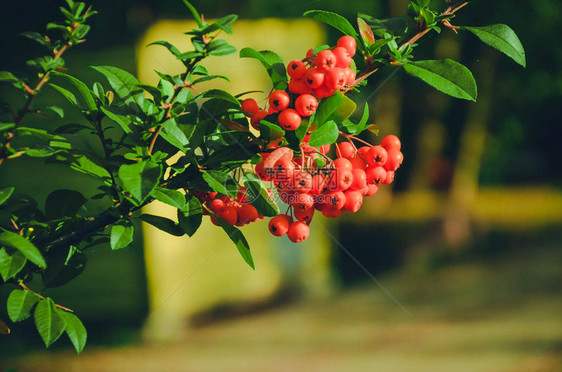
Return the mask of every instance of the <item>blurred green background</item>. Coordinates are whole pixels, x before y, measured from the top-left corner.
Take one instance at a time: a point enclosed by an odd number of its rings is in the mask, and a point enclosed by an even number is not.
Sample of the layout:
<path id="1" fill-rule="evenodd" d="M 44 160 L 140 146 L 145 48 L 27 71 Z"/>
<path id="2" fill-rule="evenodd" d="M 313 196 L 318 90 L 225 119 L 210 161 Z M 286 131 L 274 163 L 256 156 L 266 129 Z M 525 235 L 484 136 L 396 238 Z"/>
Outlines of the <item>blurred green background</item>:
<path id="1" fill-rule="evenodd" d="M 459 60 L 472 70 L 479 85 L 478 103 L 453 100 L 401 72 L 390 77 L 391 70 L 378 72 L 361 94 L 373 107 L 371 119 L 379 126 L 382 135 L 396 133 L 402 138 L 405 161 L 393 185 L 367 200 L 360 213 L 340 219 L 332 232 L 354 259 L 336 243 L 331 244 L 332 295 L 311 299 L 300 293 L 297 286 L 289 285 L 268 301 L 251 305 L 219 306 L 198 316 L 194 326 L 173 343 L 154 343 L 142 338 L 141 328 L 149 312 L 141 235 L 130 249 L 112 253 L 107 246 L 96 246 L 88 252 L 89 264 L 83 275 L 66 287 L 44 291 L 60 303 L 71 306 L 82 318 L 89 331 L 89 343 L 83 356 L 76 358 L 66 341 L 59 341 L 45 352 L 31 324 L 12 324 L 12 335 L 0 337 L 0 370 L 155 370 L 325 370 L 562 371 L 562 194 L 561 139 L 562 95 L 562 50 L 557 43 L 562 30 L 562 3 L 558 1 L 500 0 L 492 2 L 478 1 L 462 10 L 452 24 L 479 26 L 505 22 L 517 32 L 527 52 L 527 70 L 482 44 L 471 35 L 463 33 L 458 38 L 448 30 L 423 39 L 416 55 L 418 59 L 447 57 Z M 189 18 L 180 0 L 99 1 L 92 4 L 101 14 L 95 17 L 87 43 L 65 55 L 70 73 L 90 83 L 100 78 L 87 65 L 112 64 L 135 73 L 135 44 L 156 20 Z M 349 1 L 208 0 L 191 2 L 209 19 L 236 12 L 244 19 L 274 17 L 294 19 L 310 8 L 336 11 L 352 21 L 360 11 L 380 18 L 405 14 L 406 0 Z M 56 1 L 5 0 L 0 15 L 0 69 L 23 73 L 25 61 L 44 52 L 32 42 L 15 35 L 22 31 L 42 31 L 47 21 L 59 19 Z M 65 168 L 23 158 L 7 162 L 0 171 L 0 187 L 16 186 L 19 191 L 36 195 L 40 205 L 51 191 L 61 188 L 80 189 L 87 197 L 95 194 L 96 183 Z M 69 109 L 65 118 L 52 123 L 31 119 L 28 125 L 53 126 L 81 120 Z M 65 105 L 61 98 L 51 92 L 42 95 L 39 100 Z M 356 261 L 386 287 L 406 311 L 369 277 Z M 1 96 L 16 103 L 20 98 L 1 87 Z M 331 45 L 341 36 L 336 31 L 326 30 Z M 105 206 L 88 203 L 91 214 Z M 5 303 L 7 288 L 0 291 L 0 303 Z M 6 319 L 5 310 L 0 308 L 0 318 Z"/>

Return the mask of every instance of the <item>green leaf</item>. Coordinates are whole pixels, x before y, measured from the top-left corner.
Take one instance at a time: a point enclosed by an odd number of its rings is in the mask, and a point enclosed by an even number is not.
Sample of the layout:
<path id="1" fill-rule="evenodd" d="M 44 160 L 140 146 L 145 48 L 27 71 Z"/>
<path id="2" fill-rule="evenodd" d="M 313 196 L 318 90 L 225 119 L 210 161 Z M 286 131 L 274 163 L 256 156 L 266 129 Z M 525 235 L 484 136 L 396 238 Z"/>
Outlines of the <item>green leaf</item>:
<path id="1" fill-rule="evenodd" d="M 40 44 L 45 47 L 51 51 L 51 43 L 42 35 L 36 32 L 24 32 L 20 34 L 20 35 L 30 39 Z"/>
<path id="2" fill-rule="evenodd" d="M 13 322 L 17 322 L 25 320 L 31 316 L 31 311 L 33 307 L 40 299 L 38 295 L 32 292 L 23 290 L 13 290 L 10 294 L 7 301 L 7 312 L 9 317 Z"/>
<path id="3" fill-rule="evenodd" d="M 304 13 L 303 16 L 307 16 L 327 24 L 339 30 L 345 34 L 355 37 L 357 40 L 357 34 L 355 30 L 351 24 L 343 17 L 338 14 L 331 12 L 320 10 L 311 10 Z"/>
<path id="4" fill-rule="evenodd" d="M 5 281 L 16 276 L 23 268 L 26 264 L 27 260 L 23 254 L 19 251 L 12 248 L 8 248 L 0 247 L 0 275 L 3 279 Z"/>
<path id="5" fill-rule="evenodd" d="M 281 127 L 266 120 L 262 120 L 258 125 L 260 132 L 260 137 L 267 141 L 269 141 L 285 136 L 285 131 Z"/>
<path id="6" fill-rule="evenodd" d="M 362 131 L 366 129 L 368 120 L 369 118 L 369 110 L 368 103 L 365 103 L 364 109 L 362 117 L 359 122 L 360 123 L 355 124 L 349 120 L 345 120 L 341 122 L 346 128 L 350 134 L 358 134 L 362 132 Z"/>
<path id="7" fill-rule="evenodd" d="M 269 194 L 267 189 L 256 175 L 252 173 L 245 173 L 242 179 L 247 191 L 248 200 L 257 210 L 260 215 L 271 217 L 278 215 L 280 212 L 278 207 Z"/>
<path id="8" fill-rule="evenodd" d="M 100 107 L 100 110 L 109 118 L 117 123 L 126 134 L 129 134 L 133 132 L 130 128 L 131 120 L 126 116 L 117 114 L 112 112 L 110 108 L 111 107 Z"/>
<path id="9" fill-rule="evenodd" d="M 469 69 L 461 64 L 450 59 L 445 59 L 441 60 L 430 60 L 413 62 L 409 62 L 404 65 L 404 69 L 410 74 L 419 78 L 436 89 L 454 97 L 462 99 L 475 101 L 477 96 L 477 87 L 473 76 Z"/>
<path id="10" fill-rule="evenodd" d="M 139 81 L 131 74 L 119 68 L 111 66 L 91 66 L 92 68 L 105 76 L 111 86 L 117 94 L 126 104 L 135 103 L 140 107 L 142 107 L 144 96 L 143 90 L 139 86 Z"/>
<path id="11" fill-rule="evenodd" d="M 38 303 L 34 313 L 34 318 L 37 329 L 47 348 L 61 336 L 65 329 L 65 321 L 58 312 L 52 299 L 48 298 L 45 298 Z"/>
<path id="12" fill-rule="evenodd" d="M 362 39 L 367 46 L 369 46 L 375 43 L 375 38 L 372 30 L 370 26 L 361 18 L 357 18 L 358 27 L 360 32 L 360 35 Z"/>
<path id="13" fill-rule="evenodd" d="M 87 340 L 87 333 L 86 329 L 83 324 L 77 316 L 69 312 L 61 311 L 58 313 L 63 317 L 66 324 L 65 330 L 77 353 L 80 354 L 84 348 Z"/>
<path id="14" fill-rule="evenodd" d="M 5 71 L 0 71 L 0 82 L 13 83 L 17 82 L 20 80 L 18 78 L 14 76 L 11 72 Z"/>
<path id="15" fill-rule="evenodd" d="M 86 203 L 87 199 L 79 192 L 73 190 L 63 189 L 62 189 L 51 192 L 48 196 L 45 205 L 45 215 L 50 220 L 60 219 L 64 217 L 74 217 L 80 208 Z"/>
<path id="16" fill-rule="evenodd" d="M 248 265 L 255 271 L 255 268 L 253 259 L 248 242 L 247 241 L 241 231 L 235 227 L 225 222 L 219 218 L 211 211 L 208 212 L 214 216 L 220 225 L 227 234 L 230 239 L 235 245 L 243 258 Z"/>
<path id="17" fill-rule="evenodd" d="M 133 240 L 134 233 L 134 229 L 133 225 L 129 224 L 116 224 L 112 226 L 111 231 L 110 243 L 112 250 L 116 250 L 124 248 L 131 244 Z"/>
<path id="18" fill-rule="evenodd" d="M 183 209 L 185 207 L 186 203 L 185 195 L 178 191 L 159 187 L 157 187 L 149 194 L 154 198 L 162 202 L 172 206 L 179 209 Z"/>
<path id="19" fill-rule="evenodd" d="M 185 134 L 178 126 L 174 118 L 172 118 L 163 123 L 162 130 L 163 138 L 180 149 L 185 151 L 185 147 L 189 144 L 189 142 Z"/>
<path id="20" fill-rule="evenodd" d="M 57 71 L 53 71 L 52 74 L 59 76 L 67 80 L 76 87 L 84 100 L 89 111 L 93 112 L 97 112 L 98 108 L 95 101 L 92 91 L 82 82 L 74 77 Z"/>
<path id="21" fill-rule="evenodd" d="M 75 170 L 82 173 L 90 175 L 103 181 L 108 185 L 112 184 L 109 181 L 111 176 L 107 170 L 101 166 L 97 164 L 91 159 L 84 155 L 71 158 L 71 169 Z"/>
<path id="22" fill-rule="evenodd" d="M 1 205 L 9 199 L 12 194 L 14 190 L 14 187 L 10 187 L 6 188 L 0 189 L 0 205 Z"/>
<path id="23" fill-rule="evenodd" d="M 339 91 L 336 91 L 334 95 L 337 95 L 341 97 L 341 103 L 337 107 L 333 113 L 328 119 L 333 120 L 338 123 L 350 117 L 355 111 L 357 107 L 355 102 L 351 99 Z"/>
<path id="24" fill-rule="evenodd" d="M 193 16 L 195 21 L 198 25 L 199 27 L 203 27 L 203 24 L 200 16 L 196 9 L 186 0 L 183 0 L 184 3 L 188 9 L 189 9 Z"/>
<path id="25" fill-rule="evenodd" d="M 77 106 L 77 100 L 75 95 L 66 89 L 54 84 L 50 83 L 48 85 L 63 95 L 69 102 L 75 106 Z"/>
<path id="26" fill-rule="evenodd" d="M 142 214 L 140 217 L 141 220 L 148 223 L 161 230 L 175 236 L 182 236 L 185 234 L 183 230 L 179 224 L 167 218 L 150 214 Z"/>
<path id="27" fill-rule="evenodd" d="M 240 58 L 254 58 L 261 62 L 267 71 L 273 84 L 273 88 L 276 90 L 283 90 L 287 88 L 287 78 L 286 69 L 282 58 L 277 54 L 268 50 L 258 51 L 251 48 L 243 48 L 239 54 Z"/>
<path id="28" fill-rule="evenodd" d="M 177 57 L 177 56 L 181 54 L 181 53 L 178 48 L 177 48 L 173 45 L 170 43 L 166 41 L 156 41 L 149 44 L 148 45 L 148 46 L 157 45 L 163 46 L 167 48 L 173 55 Z"/>
<path id="29" fill-rule="evenodd" d="M 229 44 L 224 40 L 220 39 L 221 40 L 215 40 L 209 44 L 207 45 L 208 53 L 209 55 L 220 56 L 229 55 L 234 53 L 238 50 L 233 46 Z"/>
<path id="30" fill-rule="evenodd" d="M 0 121 L 0 131 L 4 131 L 9 130 L 15 127 L 15 123 L 1 123 Z"/>
<path id="31" fill-rule="evenodd" d="M 28 260 L 41 267 L 46 268 L 47 265 L 43 257 L 39 251 L 31 241 L 23 237 L 16 233 L 6 231 L 1 233 L 0 234 L 0 245 L 6 247 L 10 247 L 19 250 Z"/>
<path id="32" fill-rule="evenodd" d="M 121 166 L 118 173 L 124 187 L 138 202 L 142 202 L 156 186 L 161 176 L 161 166 L 156 163 L 148 161 L 143 161 L 133 164 L 126 164 Z"/>
<path id="33" fill-rule="evenodd" d="M 335 94 L 321 101 L 318 106 L 316 113 L 315 111 L 315 116 L 314 121 L 317 127 L 322 126 L 330 117 L 334 113 L 338 107 L 342 102 L 343 94 Z"/>
<path id="34" fill-rule="evenodd" d="M 238 190 L 238 184 L 231 175 L 218 171 L 211 170 L 207 171 L 204 171 L 202 177 L 211 188 L 215 191 L 222 194 L 231 196 L 236 197 Z"/>
<path id="35" fill-rule="evenodd" d="M 516 34 L 510 27 L 504 24 L 496 24 L 491 26 L 479 27 L 471 27 L 465 26 L 461 28 L 471 32 L 478 37 L 481 41 L 505 54 L 524 67 L 526 67 L 526 57 L 524 48 Z"/>
<path id="36" fill-rule="evenodd" d="M 178 221 L 179 225 L 188 236 L 192 237 L 201 224 L 202 220 L 202 207 L 201 203 L 198 198 L 192 196 L 184 209 L 178 209 Z"/>
<path id="37" fill-rule="evenodd" d="M 339 130 L 337 125 L 335 121 L 330 120 L 323 125 L 319 128 L 314 131 L 310 137 L 309 141 L 309 145 L 313 147 L 318 147 L 336 142 L 339 135 Z"/>

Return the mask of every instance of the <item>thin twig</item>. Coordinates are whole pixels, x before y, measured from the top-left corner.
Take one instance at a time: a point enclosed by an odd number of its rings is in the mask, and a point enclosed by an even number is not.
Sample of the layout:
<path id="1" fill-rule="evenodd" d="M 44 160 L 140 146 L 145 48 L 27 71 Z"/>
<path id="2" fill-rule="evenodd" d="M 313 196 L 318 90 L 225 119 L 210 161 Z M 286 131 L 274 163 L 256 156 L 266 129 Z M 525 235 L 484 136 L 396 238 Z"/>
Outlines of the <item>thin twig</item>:
<path id="1" fill-rule="evenodd" d="M 45 297 L 38 293 L 32 290 L 28 287 L 21 281 L 19 281 L 18 284 L 23 290 L 33 293 L 39 297 L 43 300 L 45 299 Z M 56 307 L 62 310 L 69 312 L 75 312 L 71 309 L 61 305 L 55 304 Z"/>

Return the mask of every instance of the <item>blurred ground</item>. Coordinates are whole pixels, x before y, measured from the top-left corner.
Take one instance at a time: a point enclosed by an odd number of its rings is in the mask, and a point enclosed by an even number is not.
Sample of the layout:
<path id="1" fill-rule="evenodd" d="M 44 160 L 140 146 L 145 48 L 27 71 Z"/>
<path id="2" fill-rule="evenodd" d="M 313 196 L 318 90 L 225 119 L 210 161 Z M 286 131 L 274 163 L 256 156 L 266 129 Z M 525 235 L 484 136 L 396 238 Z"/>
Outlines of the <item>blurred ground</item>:
<path id="1" fill-rule="evenodd" d="M 284 371 L 295 370 L 318 371 L 514 371 L 562 371 L 562 307 L 562 273 L 559 269 L 562 258 L 562 250 L 556 239 L 551 241 L 478 262 L 453 264 L 430 271 L 412 261 L 401 269 L 378 278 L 401 302 L 412 316 L 405 314 L 376 284 L 363 285 L 347 291 L 336 297 L 314 302 L 294 303 L 248 316 L 208 323 L 187 332 L 182 340 L 173 343 L 155 345 L 141 344 L 112 348 L 89 346 L 81 357 L 70 351 L 33 353 L 7 363 L 4 370 L 27 371 L 223 371 Z"/>

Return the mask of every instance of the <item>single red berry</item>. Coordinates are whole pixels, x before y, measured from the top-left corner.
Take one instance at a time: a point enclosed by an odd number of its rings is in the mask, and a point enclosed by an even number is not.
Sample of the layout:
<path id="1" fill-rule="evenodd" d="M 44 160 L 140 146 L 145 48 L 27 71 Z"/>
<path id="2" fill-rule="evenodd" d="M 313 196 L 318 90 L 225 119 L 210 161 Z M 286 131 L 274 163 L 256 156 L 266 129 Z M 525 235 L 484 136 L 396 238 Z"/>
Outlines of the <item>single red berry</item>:
<path id="1" fill-rule="evenodd" d="M 244 111 L 246 116 L 249 117 L 254 116 L 260 109 L 258 104 L 255 100 L 251 98 L 246 98 L 248 99 L 243 100 L 241 104 L 241 110 Z"/>
<path id="2" fill-rule="evenodd" d="M 305 222 L 309 222 L 312 220 L 314 213 L 314 208 L 295 208 L 293 212 L 294 216 L 297 220 Z"/>
<path id="3" fill-rule="evenodd" d="M 347 82 L 347 77 L 343 69 L 336 67 L 326 72 L 324 82 L 328 89 L 339 90 L 345 86 Z"/>
<path id="4" fill-rule="evenodd" d="M 343 158 L 339 158 L 335 159 L 333 163 L 334 167 L 340 171 L 342 171 L 346 170 L 351 171 L 353 168 L 353 166 L 350 160 L 347 159 L 342 157 Z"/>
<path id="5" fill-rule="evenodd" d="M 401 148 L 401 143 L 398 137 L 394 135 L 388 135 L 383 138 L 380 145 L 388 151 L 392 149 L 396 150 L 400 150 Z"/>
<path id="6" fill-rule="evenodd" d="M 223 200 L 221 199 L 214 199 L 209 202 L 208 201 L 208 206 L 212 211 L 216 212 L 221 209 L 225 207 L 225 204 Z"/>
<path id="7" fill-rule="evenodd" d="M 293 179 L 295 171 L 295 166 L 293 162 L 287 158 L 281 158 L 275 163 L 272 175 L 275 181 L 285 182 L 289 183 Z"/>
<path id="8" fill-rule="evenodd" d="M 348 68 L 351 64 L 352 60 L 352 57 L 351 57 L 346 49 L 342 47 L 337 47 L 332 51 L 336 58 L 336 67 L 344 68 Z"/>
<path id="9" fill-rule="evenodd" d="M 369 166 L 366 171 L 367 181 L 369 185 L 373 184 L 377 184 L 377 185 L 385 180 L 387 173 L 387 172 L 383 167 L 379 166 Z"/>
<path id="10" fill-rule="evenodd" d="M 355 56 L 356 50 L 356 39 L 351 36 L 346 35 L 340 38 L 337 43 L 337 46 L 345 48 L 351 57 Z"/>
<path id="11" fill-rule="evenodd" d="M 349 142 L 343 142 L 338 144 L 337 143 L 336 149 L 337 147 L 336 154 L 336 155 L 342 158 L 350 159 L 351 158 L 356 155 L 356 150 L 354 146 Z"/>
<path id="12" fill-rule="evenodd" d="M 366 159 L 370 150 L 371 146 L 363 146 L 358 148 L 358 152 L 360 156 L 362 159 Z"/>
<path id="13" fill-rule="evenodd" d="M 319 98 L 323 98 L 332 96 L 335 92 L 335 90 L 329 88 L 324 84 L 319 87 L 313 90 L 315 96 Z"/>
<path id="14" fill-rule="evenodd" d="M 313 90 L 306 84 L 305 80 L 301 80 L 291 79 L 288 84 L 288 88 L 291 93 L 298 94 L 308 94 L 312 93 Z"/>
<path id="15" fill-rule="evenodd" d="M 327 49 L 317 53 L 315 57 L 315 64 L 318 69 L 324 72 L 326 72 L 332 69 L 336 66 L 336 61 L 337 63 L 336 57 L 333 52 Z"/>
<path id="16" fill-rule="evenodd" d="M 270 114 L 266 111 L 264 110 L 260 110 L 254 114 L 251 118 L 250 122 L 253 128 L 259 130 L 259 128 L 258 123 L 265 118 L 265 117 Z"/>
<path id="17" fill-rule="evenodd" d="M 237 208 L 233 206 L 227 206 L 215 212 L 216 216 L 225 222 L 231 225 L 235 225 L 236 224 L 238 219 L 238 215 Z"/>
<path id="18" fill-rule="evenodd" d="M 323 208 L 322 211 L 323 216 L 327 217 L 328 218 L 336 218 L 340 217 L 342 213 L 342 209 L 339 209 L 332 206 L 327 206 Z"/>
<path id="19" fill-rule="evenodd" d="M 281 111 L 285 109 L 289 106 L 290 102 L 290 100 L 289 96 L 285 91 L 281 90 L 274 90 L 269 96 L 269 103 L 270 107 L 277 111 Z"/>
<path id="20" fill-rule="evenodd" d="M 312 208 L 314 205 L 314 199 L 311 194 L 305 193 L 298 193 L 294 195 L 294 199 L 292 205 L 293 206 L 295 210 L 300 209 L 305 209 Z"/>
<path id="21" fill-rule="evenodd" d="M 304 76 L 304 80 L 305 82 L 310 88 L 315 89 L 321 87 L 324 82 L 325 77 L 325 73 L 319 69 L 317 68 L 311 68 L 306 71 L 306 72 Z"/>
<path id="22" fill-rule="evenodd" d="M 272 179 L 272 176 L 265 171 L 264 166 L 264 160 L 261 160 L 255 167 L 255 172 L 261 180 L 263 180 L 268 181 Z"/>
<path id="23" fill-rule="evenodd" d="M 294 79 L 301 79 L 306 71 L 306 67 L 304 63 L 300 60 L 293 60 L 288 64 L 287 68 L 287 72 L 290 77 Z"/>
<path id="24" fill-rule="evenodd" d="M 295 243 L 299 243 L 307 239 L 309 235 L 310 231 L 308 225 L 304 222 L 300 221 L 296 221 L 291 224 L 287 233 L 289 240 Z"/>
<path id="25" fill-rule="evenodd" d="M 285 214 L 281 214 L 272 218 L 269 222 L 268 226 L 270 231 L 272 235 L 277 236 L 283 236 L 288 232 L 290 225 L 292 221 L 291 217 Z"/>
<path id="26" fill-rule="evenodd" d="M 371 147 L 367 155 L 366 156 L 366 160 L 368 161 L 369 165 L 374 167 L 383 165 L 387 162 L 388 156 L 388 154 L 384 147 L 380 146 L 375 146 Z"/>
<path id="27" fill-rule="evenodd" d="M 353 178 L 353 180 L 350 186 L 351 191 L 352 190 L 360 190 L 364 189 L 367 185 L 367 178 L 366 173 L 364 170 L 358 169 L 357 168 L 352 170 Z"/>
<path id="28" fill-rule="evenodd" d="M 331 145 L 329 144 L 321 146 L 320 145 L 319 152 L 323 154 L 327 154 L 330 150 L 331 149 Z"/>
<path id="29" fill-rule="evenodd" d="M 326 177 L 320 174 L 319 174 L 312 176 L 312 186 L 310 192 L 313 195 L 319 195 L 322 191 L 327 181 Z"/>
<path id="30" fill-rule="evenodd" d="M 285 109 L 280 113 L 278 118 L 278 122 L 281 127 L 286 130 L 296 130 L 300 125 L 302 120 L 300 115 L 293 109 Z"/>
<path id="31" fill-rule="evenodd" d="M 379 185 L 377 184 L 369 184 L 368 187 L 368 191 L 365 195 L 364 193 L 365 196 L 370 196 L 374 194 L 378 191 L 379 187 Z"/>
<path id="32" fill-rule="evenodd" d="M 310 191 L 312 187 L 312 177 L 309 173 L 305 171 L 299 170 L 300 171 L 295 171 L 295 173 L 293 179 L 293 190 L 300 192 L 305 193 Z"/>
<path id="33" fill-rule="evenodd" d="M 355 83 L 356 75 L 355 71 L 354 71 L 350 68 L 348 68 L 344 70 L 346 77 L 346 81 L 347 85 L 352 85 Z"/>
<path id="34" fill-rule="evenodd" d="M 345 192 L 345 196 L 346 200 L 343 209 L 346 211 L 354 213 L 358 211 L 360 208 L 363 202 L 363 196 L 361 192 L 359 191 L 355 191 L 351 190 Z"/>
<path id="35" fill-rule="evenodd" d="M 400 151 L 395 149 L 392 149 L 388 151 L 388 158 L 384 164 L 384 168 L 387 170 L 392 171 L 396 171 L 402 163 L 403 159 L 403 155 Z"/>
<path id="36" fill-rule="evenodd" d="M 387 171 L 385 179 L 382 182 L 381 180 L 381 184 L 391 184 L 394 180 L 395 172 L 393 171 Z"/>
<path id="37" fill-rule="evenodd" d="M 325 195 L 324 200 L 325 198 L 324 204 L 328 206 L 331 206 L 337 209 L 342 209 L 345 203 L 345 194 L 341 191 L 336 191 Z"/>
<path id="38" fill-rule="evenodd" d="M 295 102 L 295 108 L 298 114 L 305 117 L 311 116 L 316 110 L 318 106 L 318 102 L 316 98 L 309 94 L 303 94 L 298 97 Z"/>
<path id="39" fill-rule="evenodd" d="M 366 163 L 357 155 L 350 159 L 351 164 L 352 162 L 352 166 L 354 169 L 356 168 L 364 170 L 366 170 Z"/>
<path id="40" fill-rule="evenodd" d="M 253 206 L 249 204 L 243 204 L 238 210 L 238 220 L 237 225 L 242 226 L 252 222 L 258 219 L 258 214 L 257 209 Z"/>

